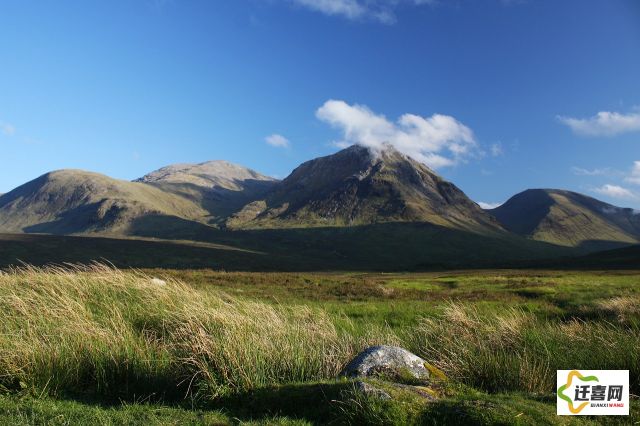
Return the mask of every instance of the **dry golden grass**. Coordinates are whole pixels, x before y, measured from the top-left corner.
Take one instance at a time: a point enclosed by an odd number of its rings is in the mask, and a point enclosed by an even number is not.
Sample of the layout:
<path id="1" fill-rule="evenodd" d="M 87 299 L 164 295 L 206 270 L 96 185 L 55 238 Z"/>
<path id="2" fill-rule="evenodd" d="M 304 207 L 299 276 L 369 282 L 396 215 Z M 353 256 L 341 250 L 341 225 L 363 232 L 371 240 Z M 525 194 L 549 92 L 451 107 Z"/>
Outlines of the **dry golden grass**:
<path id="1" fill-rule="evenodd" d="M 597 307 L 606 313 L 614 314 L 619 322 L 627 322 L 640 314 L 640 297 L 635 296 L 622 296 L 600 301 Z"/>
<path id="2" fill-rule="evenodd" d="M 532 314 L 516 309 L 508 309 L 498 314 L 482 314 L 473 306 L 450 303 L 440 316 L 423 320 L 418 327 L 412 329 L 405 339 L 413 350 L 455 379 L 488 391 L 521 391 L 548 394 L 554 390 L 556 369 L 630 369 L 632 377 L 637 378 L 640 366 L 640 330 L 634 325 L 627 326 L 601 321 L 586 321 L 574 319 L 552 322 L 538 319 Z M 631 386 L 636 389 L 640 383 L 635 379 Z"/>
<path id="3" fill-rule="evenodd" d="M 356 338 L 338 330 L 324 312 L 304 306 L 276 306 L 238 299 L 216 291 L 200 292 L 175 279 L 158 280 L 138 272 L 123 272 L 104 265 L 96 264 L 88 267 L 51 267 L 43 269 L 24 267 L 0 274 L 0 386 L 7 388 L 25 388 L 52 393 L 64 392 L 97 394 L 123 398 L 157 395 L 165 398 L 192 395 L 211 397 L 261 386 L 334 377 L 349 358 L 368 344 L 388 342 L 395 337 L 381 333 L 372 333 L 371 337 Z"/>

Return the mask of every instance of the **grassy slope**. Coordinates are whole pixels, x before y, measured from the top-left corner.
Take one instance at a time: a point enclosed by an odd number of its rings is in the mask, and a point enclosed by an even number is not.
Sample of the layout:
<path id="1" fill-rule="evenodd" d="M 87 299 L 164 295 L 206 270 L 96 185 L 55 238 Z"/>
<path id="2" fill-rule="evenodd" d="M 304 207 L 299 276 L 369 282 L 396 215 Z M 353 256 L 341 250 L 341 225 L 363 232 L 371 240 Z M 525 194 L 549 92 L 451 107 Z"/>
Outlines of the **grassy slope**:
<path id="1" fill-rule="evenodd" d="M 573 249 L 525 239 L 516 235 L 500 232 L 485 235 L 424 223 L 384 223 L 360 226 L 222 231 L 202 226 L 172 227 L 173 222 L 161 216 L 148 218 L 132 231 L 135 235 L 223 243 L 289 258 L 292 265 L 283 265 L 275 270 L 419 270 L 443 268 L 463 268 L 514 265 L 538 259 L 566 257 L 577 253 Z"/>
<path id="2" fill-rule="evenodd" d="M 323 424 L 357 419 L 373 424 L 555 424 L 562 420 L 580 425 L 603 419 L 560 419 L 555 416 L 555 368 L 623 368 L 632 370 L 632 393 L 638 394 L 640 331 L 638 273 L 585 273 L 505 271 L 462 273 L 337 275 L 333 274 L 258 274 L 191 271 L 149 271 L 155 276 L 181 277 L 194 286 L 186 286 L 168 277 L 164 286 L 152 282 L 149 276 L 99 268 L 91 270 L 18 271 L 0 276 L 0 394 L 0 420 L 14 424 L 79 424 L 92 417 L 100 424 L 224 424 L 250 420 L 272 424 Z M 343 363 L 364 346 L 377 342 L 401 344 L 439 366 L 453 379 L 446 397 L 434 405 L 400 394 L 398 402 L 384 403 L 353 393 L 349 382 L 333 379 Z M 389 324 L 384 316 L 368 315 L 366 307 L 378 304 L 399 311 L 419 303 L 423 305 L 404 320 Z M 606 419 L 610 422 L 637 420 L 637 402 L 631 419 Z M 585 338 L 601 344 L 582 346 Z"/>
<path id="3" fill-rule="evenodd" d="M 118 180 L 95 173 L 76 170 L 63 170 L 49 173 L 19 187 L 0 197 L 0 228 L 5 232 L 36 232 L 60 234 L 67 234 L 87 232 L 126 233 L 129 225 L 135 218 L 154 213 L 203 220 L 208 214 L 200 206 L 188 199 L 159 189 L 147 184 Z"/>
<path id="4" fill-rule="evenodd" d="M 274 230 L 220 231 L 205 226 L 193 227 L 190 222 L 182 228 L 172 218 L 159 217 L 154 221 L 136 225 L 136 233 L 142 237 L 152 237 L 162 231 L 160 236 L 170 240 L 199 240 L 195 242 L 180 241 L 179 245 L 168 241 L 156 242 L 125 239 L 91 238 L 14 234 L 0 234 L 0 266 L 15 263 L 18 259 L 33 264 L 52 262 L 84 262 L 94 259 L 106 259 L 119 266 L 185 268 L 209 268 L 252 271 L 373 270 L 385 271 L 510 266 L 521 264 L 535 259 L 564 257 L 572 254 L 572 250 L 531 241 L 515 236 L 501 234 L 491 237 L 425 224 L 382 224 L 359 227 Z"/>
<path id="5" fill-rule="evenodd" d="M 621 209 L 586 196 L 568 191 L 544 189 L 526 190 L 513 197 L 501 206 L 490 211 L 508 230 L 532 239 L 567 246 L 581 246 L 586 250 L 613 248 L 622 244 L 633 244 L 638 242 L 640 237 L 640 217 L 636 218 L 631 209 Z"/>
<path id="6" fill-rule="evenodd" d="M 274 186 L 278 181 L 241 166 L 223 161 L 212 161 L 198 164 L 182 164 L 167 166 L 146 175 L 137 181 L 145 182 L 166 192 L 179 195 L 194 202 L 209 212 L 207 223 L 222 225 L 230 215 L 252 201 L 259 198 Z"/>
<path id="7" fill-rule="evenodd" d="M 22 262 L 38 265 L 67 262 L 74 263 L 86 263 L 96 260 L 109 261 L 120 267 L 135 267 L 200 268 L 224 269 L 271 270 L 273 260 L 261 253 L 243 250 L 235 247 L 222 244 L 204 243 L 197 243 L 185 241 L 166 241 L 89 237 L 24 234 L 0 234 L 0 267 L 18 264 Z"/>
<path id="8" fill-rule="evenodd" d="M 589 254 L 575 259 L 571 263 L 576 266 L 586 268 L 592 268 L 596 267 L 603 268 L 637 268 L 640 264 L 640 245 L 634 245 L 632 246 Z"/>

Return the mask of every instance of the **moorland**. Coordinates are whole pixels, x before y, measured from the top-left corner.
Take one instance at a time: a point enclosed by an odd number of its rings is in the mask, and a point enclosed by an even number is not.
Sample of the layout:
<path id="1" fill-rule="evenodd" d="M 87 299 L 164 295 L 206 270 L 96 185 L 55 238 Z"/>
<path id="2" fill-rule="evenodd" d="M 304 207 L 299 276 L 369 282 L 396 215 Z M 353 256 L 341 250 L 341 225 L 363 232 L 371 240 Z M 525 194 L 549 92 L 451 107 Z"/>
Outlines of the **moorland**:
<path id="1" fill-rule="evenodd" d="M 558 418 L 555 414 L 555 369 L 571 368 L 630 369 L 631 393 L 638 395 L 640 331 L 638 271 L 487 270 L 414 273 L 274 273 L 226 272 L 203 269 L 164 269 L 122 270 L 99 264 L 84 266 L 7 268 L 0 276 L 0 337 L 0 419 L 7 424 L 323 424 L 558 424 L 602 424 L 603 418 Z M 396 344 L 421 356 L 446 375 L 440 400 L 431 403 L 408 392 L 395 394 L 391 401 L 361 395 L 350 380 L 336 377 L 352 356 L 371 344 Z M 632 418 L 605 418 L 605 424 L 625 424 L 637 420 L 638 399 L 632 399 Z"/>

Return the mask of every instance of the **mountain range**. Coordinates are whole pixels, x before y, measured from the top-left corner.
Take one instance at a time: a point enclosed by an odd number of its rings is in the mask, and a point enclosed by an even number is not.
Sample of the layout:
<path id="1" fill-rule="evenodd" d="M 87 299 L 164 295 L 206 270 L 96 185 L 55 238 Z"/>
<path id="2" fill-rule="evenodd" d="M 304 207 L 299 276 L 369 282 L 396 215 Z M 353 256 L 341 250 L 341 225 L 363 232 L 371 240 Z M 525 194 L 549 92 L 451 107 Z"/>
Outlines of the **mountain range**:
<path id="1" fill-rule="evenodd" d="M 428 225 L 442 230 L 435 241 L 432 233 L 415 244 L 448 246 L 448 231 L 496 241 L 507 241 L 514 247 L 557 247 L 583 253 L 640 243 L 640 214 L 634 210 L 617 207 L 578 193 L 554 189 L 530 189 L 516 195 L 498 208 L 484 211 L 452 183 L 445 180 L 424 165 L 390 147 L 377 151 L 355 145 L 334 154 L 304 162 L 283 180 L 274 179 L 247 168 L 224 161 L 171 165 L 152 172 L 132 182 L 114 179 L 100 174 L 77 170 L 65 170 L 50 172 L 0 196 L 0 232 L 123 237 L 137 236 L 193 240 L 228 238 L 234 232 L 268 230 L 354 229 L 364 227 L 389 230 L 404 226 Z"/>

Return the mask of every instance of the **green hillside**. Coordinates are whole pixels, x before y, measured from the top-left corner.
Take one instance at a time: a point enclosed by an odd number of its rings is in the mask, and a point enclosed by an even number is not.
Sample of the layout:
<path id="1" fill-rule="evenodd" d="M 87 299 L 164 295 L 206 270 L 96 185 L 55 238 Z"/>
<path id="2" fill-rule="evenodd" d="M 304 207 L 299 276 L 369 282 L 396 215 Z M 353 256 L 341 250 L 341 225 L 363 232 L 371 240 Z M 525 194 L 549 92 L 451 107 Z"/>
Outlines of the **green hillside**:
<path id="1" fill-rule="evenodd" d="M 496 209 L 489 210 L 507 230 L 534 240 L 542 241 L 563 246 L 578 247 L 586 251 L 600 250 L 640 242 L 640 215 L 630 209 L 620 208 L 574 192 L 552 189 L 531 189 L 518 194 Z"/>
<path id="2" fill-rule="evenodd" d="M 100 174 L 78 170 L 62 170 L 49 173 L 23 185 L 0 197 L 0 231 L 6 232 L 50 233 L 55 234 L 98 233 L 118 235 L 125 235 L 132 221 L 139 217 L 151 214 L 161 214 L 169 216 L 186 217 L 196 221 L 206 219 L 207 211 L 193 201 L 146 184 L 117 180 Z"/>
<path id="3" fill-rule="evenodd" d="M 0 234 L 0 266 L 16 264 L 21 261 L 38 265 L 65 262 L 86 262 L 98 259 L 108 260 L 118 266 L 125 267 L 205 268 L 246 271 L 323 271 L 332 270 L 355 271 L 400 271 L 519 266 L 532 260 L 571 256 L 573 250 L 508 235 L 490 237 L 423 223 L 391 223 L 352 227 L 280 229 L 233 231 L 218 230 L 202 225 L 198 228 L 171 228 L 174 218 L 157 218 L 156 225 L 148 228 L 148 236 L 140 229 L 137 238 L 111 238 L 22 234 Z M 167 231 L 162 240 L 156 240 L 159 227 Z"/>

